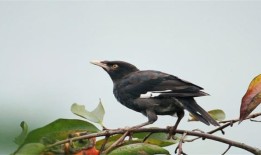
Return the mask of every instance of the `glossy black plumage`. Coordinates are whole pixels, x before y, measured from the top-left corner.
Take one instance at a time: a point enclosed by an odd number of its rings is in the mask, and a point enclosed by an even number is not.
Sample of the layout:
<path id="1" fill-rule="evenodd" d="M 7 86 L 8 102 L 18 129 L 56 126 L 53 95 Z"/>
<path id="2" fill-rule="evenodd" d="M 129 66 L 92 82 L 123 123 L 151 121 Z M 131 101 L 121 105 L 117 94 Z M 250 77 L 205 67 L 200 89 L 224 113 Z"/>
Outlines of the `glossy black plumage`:
<path id="1" fill-rule="evenodd" d="M 199 120 L 207 125 L 211 124 L 217 126 L 219 125 L 209 114 L 196 103 L 193 97 L 209 95 L 201 90 L 204 89 L 200 87 L 187 81 L 182 80 L 175 76 L 158 71 L 150 70 L 141 71 L 133 65 L 126 62 L 120 61 L 92 61 L 92 63 L 101 67 L 109 74 L 112 80 L 114 85 L 113 92 L 118 101 L 125 106 L 131 109 L 141 113 L 148 117 L 148 122 L 141 124 L 136 127 L 142 126 L 153 123 L 157 120 L 157 115 L 177 115 L 178 119 L 174 127 L 175 131 L 180 121 L 184 115 L 184 109 L 188 110 L 192 114 Z"/>

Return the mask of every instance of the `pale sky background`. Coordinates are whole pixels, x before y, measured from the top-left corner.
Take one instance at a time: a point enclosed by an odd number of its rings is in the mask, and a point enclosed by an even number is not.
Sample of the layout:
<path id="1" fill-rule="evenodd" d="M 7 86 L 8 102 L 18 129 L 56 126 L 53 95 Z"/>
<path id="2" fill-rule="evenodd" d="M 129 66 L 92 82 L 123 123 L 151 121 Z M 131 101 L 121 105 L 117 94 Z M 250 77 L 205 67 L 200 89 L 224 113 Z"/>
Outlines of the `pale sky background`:
<path id="1" fill-rule="evenodd" d="M 134 64 L 141 69 L 153 69 L 163 71 L 174 75 L 203 87 L 212 96 L 197 98 L 198 103 L 206 110 L 218 108 L 223 109 L 227 115 L 227 119 L 238 118 L 241 100 L 250 82 L 261 70 L 260 62 L 261 52 L 261 2 L 255 1 L 152 1 L 121 1 L 49 2 L 10 2 L 0 1 L 0 8 L 0 106 L 0 150 L 0 154 L 12 153 L 16 146 L 11 140 L 20 133 L 20 121 L 26 121 L 31 129 L 43 126 L 59 118 L 80 118 L 70 113 L 70 108 L 73 103 L 85 104 L 88 109 L 93 110 L 101 98 L 106 111 L 104 123 L 108 128 L 116 128 L 135 125 L 145 122 L 147 118 L 126 108 L 117 102 L 112 93 L 112 83 L 108 75 L 100 68 L 89 63 L 92 59 L 105 60 L 124 60 Z M 260 136 L 261 124 L 247 121 L 239 125 L 235 124 L 233 128 L 227 128 L 224 137 L 260 148 L 261 144 Z M 186 153 L 191 154 L 222 154 L 228 146 L 211 141 L 199 141 L 192 143 L 187 143 L 183 146 Z M 198 128 L 206 131 L 214 129 L 198 122 L 187 122 L 188 112 L 178 128 L 190 130 Z M 176 122 L 176 118 L 165 116 L 159 118 L 157 122 L 151 126 L 163 127 L 172 125 Z M 227 154 L 250 154 L 240 149 L 231 148 Z M 253 112 L 260 112 L 260 107 Z M 169 149 L 174 151 L 175 146 Z"/>

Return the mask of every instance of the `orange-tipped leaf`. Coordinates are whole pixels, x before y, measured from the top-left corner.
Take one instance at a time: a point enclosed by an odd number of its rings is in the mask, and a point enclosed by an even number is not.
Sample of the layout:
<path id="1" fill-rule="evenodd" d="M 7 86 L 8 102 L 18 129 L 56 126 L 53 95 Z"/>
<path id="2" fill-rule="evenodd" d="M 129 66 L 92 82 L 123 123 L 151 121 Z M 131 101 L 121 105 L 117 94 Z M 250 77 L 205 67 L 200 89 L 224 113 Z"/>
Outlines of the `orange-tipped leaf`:
<path id="1" fill-rule="evenodd" d="M 261 103 L 261 74 L 260 74 L 254 78 L 251 82 L 246 93 L 245 94 L 242 99 L 240 110 L 240 122 L 241 122 L 245 119 L 246 119 L 249 114 Z"/>

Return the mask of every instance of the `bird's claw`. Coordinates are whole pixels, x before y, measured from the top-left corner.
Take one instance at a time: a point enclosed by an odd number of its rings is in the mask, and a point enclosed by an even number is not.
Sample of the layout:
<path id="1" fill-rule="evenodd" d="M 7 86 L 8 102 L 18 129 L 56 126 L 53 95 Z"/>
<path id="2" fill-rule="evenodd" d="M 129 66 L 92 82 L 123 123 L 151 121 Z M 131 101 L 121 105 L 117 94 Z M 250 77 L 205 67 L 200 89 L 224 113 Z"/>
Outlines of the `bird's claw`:
<path id="1" fill-rule="evenodd" d="M 169 129 L 169 134 L 167 138 L 169 141 L 171 139 L 176 140 L 175 133 L 176 135 L 176 130 L 174 126 L 167 126 L 168 131 Z"/>

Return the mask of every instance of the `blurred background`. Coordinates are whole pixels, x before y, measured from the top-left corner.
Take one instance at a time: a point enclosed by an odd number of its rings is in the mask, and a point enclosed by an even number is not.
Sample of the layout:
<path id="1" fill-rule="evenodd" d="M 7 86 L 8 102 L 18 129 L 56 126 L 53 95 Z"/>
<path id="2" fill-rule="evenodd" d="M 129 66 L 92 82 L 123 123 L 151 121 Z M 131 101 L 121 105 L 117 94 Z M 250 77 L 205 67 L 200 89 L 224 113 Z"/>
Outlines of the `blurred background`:
<path id="1" fill-rule="evenodd" d="M 21 121 L 26 121 L 31 130 L 45 125 L 59 118 L 80 118 L 70 113 L 70 108 L 73 103 L 85 104 L 86 108 L 91 110 L 96 107 L 100 97 L 106 110 L 104 125 L 109 128 L 115 128 L 131 126 L 147 121 L 147 117 L 126 108 L 117 102 L 112 93 L 112 82 L 108 75 L 100 68 L 89 63 L 92 60 L 123 60 L 134 64 L 141 69 L 151 69 L 158 70 L 172 74 L 203 87 L 211 96 L 197 98 L 198 103 L 206 110 L 219 108 L 225 110 L 227 119 L 238 118 L 241 100 L 251 80 L 260 73 L 261 39 L 261 2 L 254 1 L 142 1 L 102 1 L 54 2 L 40 1 L 23 2 L 16 1 L 10 2 L 0 1 L 0 124 L 0 154 L 12 153 L 17 147 L 12 141 L 21 131 L 19 126 Z M 246 121 L 225 130 L 226 138 L 245 143 L 259 148 L 261 144 L 259 133 L 261 129 L 260 123 Z M 207 140 L 184 144 L 183 149 L 187 154 L 222 154 L 228 146 L 223 144 Z M 191 130 L 197 128 L 206 131 L 214 128 L 198 122 L 187 122 L 188 114 L 187 112 L 179 127 L 181 129 Z M 150 126 L 165 127 L 176 123 L 176 118 L 165 116 L 161 116 L 156 123 Z M 228 154 L 249 154 L 242 149 L 231 148 Z M 253 112 L 258 112 L 261 108 L 259 107 Z M 175 145 L 169 149 L 174 151 Z"/>

